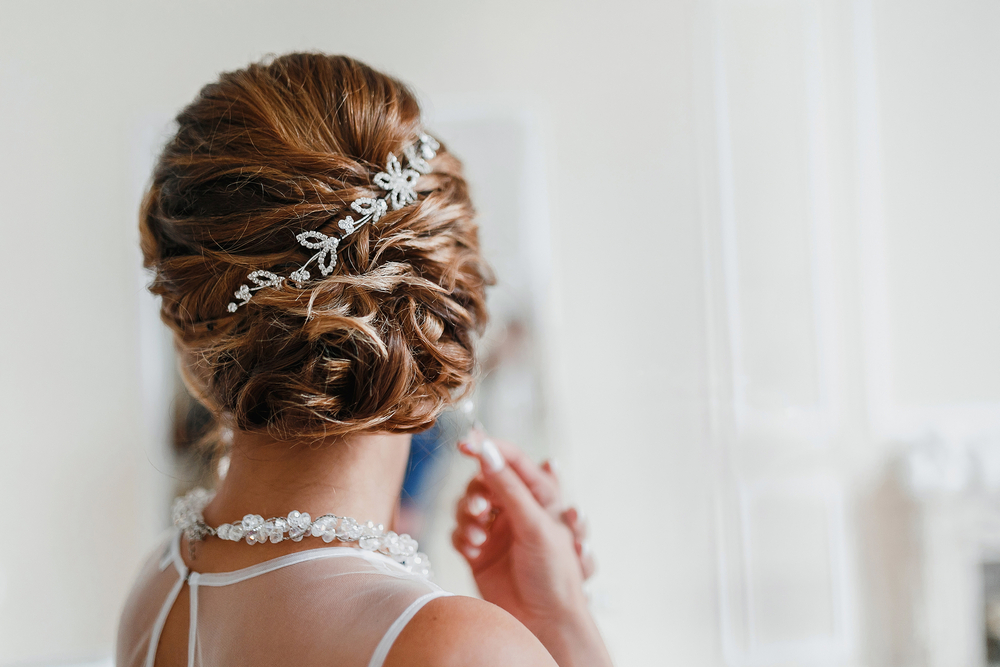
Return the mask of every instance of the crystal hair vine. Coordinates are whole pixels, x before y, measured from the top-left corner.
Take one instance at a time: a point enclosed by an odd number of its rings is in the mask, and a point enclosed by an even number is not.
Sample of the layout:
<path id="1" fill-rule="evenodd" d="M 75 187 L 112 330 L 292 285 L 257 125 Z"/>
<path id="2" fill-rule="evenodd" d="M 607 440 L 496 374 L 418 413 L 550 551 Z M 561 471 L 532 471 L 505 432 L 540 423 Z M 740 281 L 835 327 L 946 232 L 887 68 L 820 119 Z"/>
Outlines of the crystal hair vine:
<path id="1" fill-rule="evenodd" d="M 323 277 L 329 275 L 336 265 L 338 248 L 342 240 L 367 223 L 376 224 L 387 212 L 390 206 L 395 211 L 417 200 L 416 183 L 420 175 L 430 173 L 432 169 L 428 161 L 435 157 L 440 147 L 439 142 L 426 133 L 421 133 L 415 143 L 403 149 L 406 165 L 405 169 L 393 153 L 389 154 L 385 171 L 377 173 L 373 179 L 374 184 L 388 194 L 380 198 L 362 197 L 351 202 L 350 207 L 359 217 L 356 221 L 352 215 L 348 215 L 337 222 L 337 227 L 344 232 L 339 236 L 329 236 L 317 231 L 306 231 L 296 235 L 296 240 L 304 247 L 316 251 L 307 262 L 290 274 L 289 279 L 299 288 L 312 277 L 308 268 L 314 261 Z M 228 312 L 233 313 L 251 300 L 255 292 L 268 287 L 279 289 L 286 279 L 267 270 L 255 270 L 248 275 L 247 279 L 251 285 L 244 283 L 233 293 L 237 300 L 228 304 Z"/>

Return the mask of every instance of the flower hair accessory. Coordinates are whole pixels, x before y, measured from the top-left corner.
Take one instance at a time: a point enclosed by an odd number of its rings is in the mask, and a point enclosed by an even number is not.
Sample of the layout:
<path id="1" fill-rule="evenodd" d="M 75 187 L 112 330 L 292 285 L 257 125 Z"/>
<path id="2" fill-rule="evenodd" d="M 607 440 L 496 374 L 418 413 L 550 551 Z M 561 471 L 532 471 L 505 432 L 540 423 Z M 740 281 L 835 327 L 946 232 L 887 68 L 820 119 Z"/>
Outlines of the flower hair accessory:
<path id="1" fill-rule="evenodd" d="M 417 200 L 416 183 L 421 174 L 430 173 L 431 167 L 428 161 L 434 158 L 440 145 L 434 138 L 422 132 L 415 143 L 405 148 L 403 152 L 406 162 L 405 169 L 393 153 L 389 154 L 385 171 L 376 173 L 373 183 L 388 194 L 381 198 L 360 197 L 351 203 L 350 207 L 359 217 L 355 220 L 353 215 L 349 215 L 338 221 L 337 226 L 344 233 L 340 236 L 329 236 L 317 231 L 306 231 L 297 235 L 296 240 L 306 248 L 317 251 L 307 262 L 290 274 L 289 279 L 299 288 L 312 277 L 308 267 L 315 262 L 322 276 L 330 275 L 337 262 L 337 250 L 342 240 L 367 223 L 377 223 L 389 209 L 398 210 Z M 252 299 L 253 293 L 267 287 L 280 288 L 285 279 L 270 271 L 256 270 L 248 275 L 247 280 L 253 285 L 243 284 L 233 293 L 237 300 L 228 304 L 228 312 L 233 313 Z"/>

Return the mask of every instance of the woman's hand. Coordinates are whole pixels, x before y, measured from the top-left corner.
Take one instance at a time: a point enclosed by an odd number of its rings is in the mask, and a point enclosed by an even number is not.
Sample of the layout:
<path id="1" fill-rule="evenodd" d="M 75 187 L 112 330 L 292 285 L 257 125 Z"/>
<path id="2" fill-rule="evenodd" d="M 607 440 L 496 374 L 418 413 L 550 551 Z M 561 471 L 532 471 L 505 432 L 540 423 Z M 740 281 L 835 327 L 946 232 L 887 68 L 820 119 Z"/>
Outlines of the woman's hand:
<path id="1" fill-rule="evenodd" d="M 537 466 L 512 444 L 491 439 L 474 430 L 459 447 L 462 452 L 480 459 L 481 471 L 470 483 L 457 508 L 458 526 L 453 535 L 453 543 L 469 563 L 483 598 L 503 608 L 533 632 L 563 667 L 612 664 L 588 609 L 582 586 L 584 580 L 593 570 L 593 562 L 585 545 L 585 526 L 575 509 L 563 509 L 558 481 L 551 465 Z"/>

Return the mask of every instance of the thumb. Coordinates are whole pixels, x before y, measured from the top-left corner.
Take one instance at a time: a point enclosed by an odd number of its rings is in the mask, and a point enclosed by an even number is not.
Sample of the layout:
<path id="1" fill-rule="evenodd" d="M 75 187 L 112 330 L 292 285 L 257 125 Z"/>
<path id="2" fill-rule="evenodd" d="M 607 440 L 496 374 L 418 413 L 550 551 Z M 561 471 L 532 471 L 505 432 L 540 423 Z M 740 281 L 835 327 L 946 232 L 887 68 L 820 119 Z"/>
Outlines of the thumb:
<path id="1" fill-rule="evenodd" d="M 480 431 L 472 431 L 468 440 L 460 444 L 460 449 L 465 453 L 478 459 L 481 465 L 483 481 L 491 493 L 494 504 L 511 515 L 512 527 L 515 531 L 540 525 L 540 515 L 545 513 L 543 509 L 522 479 L 507 462 L 494 441 Z"/>

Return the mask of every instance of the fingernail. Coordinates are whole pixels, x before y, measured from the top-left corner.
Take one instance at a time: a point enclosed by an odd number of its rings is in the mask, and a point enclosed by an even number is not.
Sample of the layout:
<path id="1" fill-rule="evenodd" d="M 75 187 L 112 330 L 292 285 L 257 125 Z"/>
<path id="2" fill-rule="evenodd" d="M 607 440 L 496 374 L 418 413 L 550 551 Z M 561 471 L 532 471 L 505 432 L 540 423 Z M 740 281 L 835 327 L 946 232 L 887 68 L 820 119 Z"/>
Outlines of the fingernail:
<path id="1" fill-rule="evenodd" d="M 561 520 L 569 526 L 572 527 L 576 522 L 578 517 L 578 513 L 575 507 L 570 506 L 565 508 L 560 515 Z"/>
<path id="2" fill-rule="evenodd" d="M 473 560 L 477 559 L 481 553 L 481 549 L 472 546 L 468 546 L 463 549 L 463 553 L 465 554 L 468 559 Z"/>
<path id="3" fill-rule="evenodd" d="M 503 457 L 493 441 L 489 439 L 485 439 L 481 444 L 481 450 L 484 466 L 492 472 L 497 472 L 503 469 L 505 465 L 505 461 Z"/>
<path id="4" fill-rule="evenodd" d="M 479 495 L 472 495 L 468 501 L 468 507 L 470 514 L 477 517 L 483 514 L 489 507 L 489 502 L 483 497 Z"/>
<path id="5" fill-rule="evenodd" d="M 553 475 L 558 477 L 560 472 L 561 468 L 556 459 L 555 458 L 551 458 L 546 461 L 547 466 L 549 470 Z"/>
<path id="6" fill-rule="evenodd" d="M 462 440 L 461 444 L 464 445 L 465 449 L 471 453 L 477 455 L 482 451 L 482 437 L 474 431 L 470 431 L 470 433 Z"/>
<path id="7" fill-rule="evenodd" d="M 589 541 L 585 540 L 581 543 L 580 556 L 582 557 L 586 557 L 592 554 L 592 552 Z"/>
<path id="8" fill-rule="evenodd" d="M 478 547 L 485 543 L 487 539 L 487 534 L 480 527 L 472 525 L 466 529 L 466 536 L 468 540 L 473 546 Z"/>

